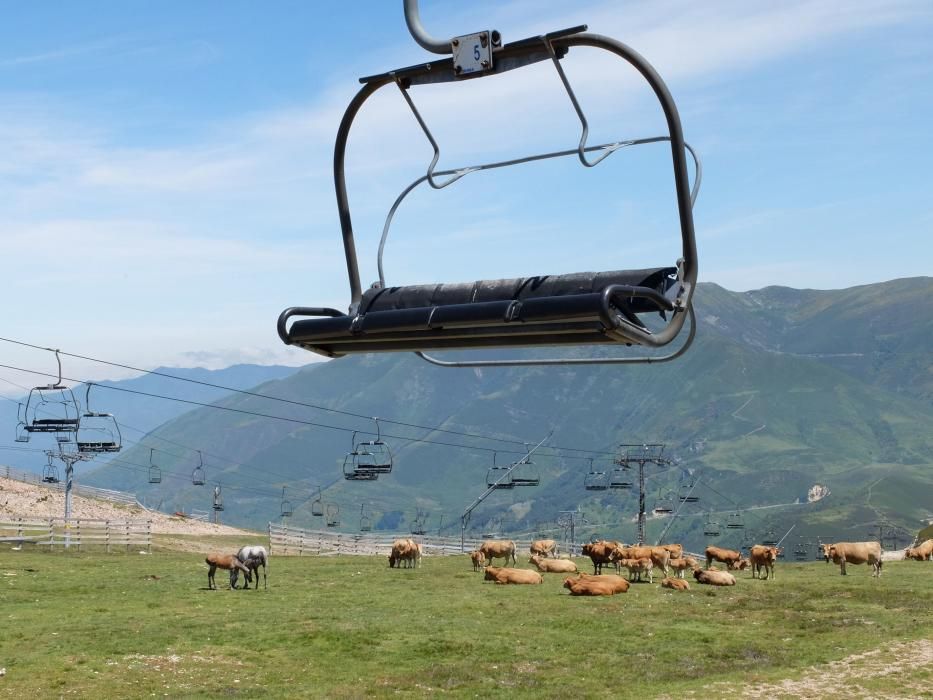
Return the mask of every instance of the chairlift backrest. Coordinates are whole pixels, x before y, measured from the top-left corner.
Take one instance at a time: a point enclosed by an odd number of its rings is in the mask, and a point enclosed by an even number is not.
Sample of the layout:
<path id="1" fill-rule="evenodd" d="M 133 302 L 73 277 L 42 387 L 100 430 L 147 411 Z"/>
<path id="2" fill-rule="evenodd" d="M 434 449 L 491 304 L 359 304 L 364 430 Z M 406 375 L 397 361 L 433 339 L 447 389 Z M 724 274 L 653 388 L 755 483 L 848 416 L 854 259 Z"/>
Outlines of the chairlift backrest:
<path id="1" fill-rule="evenodd" d="M 624 43 L 589 32 L 582 26 L 503 45 L 497 32 L 485 32 L 440 42 L 432 40 L 433 50 L 453 54 L 448 58 L 363 78 L 363 86 L 348 107 L 338 130 L 334 159 L 335 185 L 351 294 L 348 314 L 329 308 L 289 307 L 279 316 L 278 331 L 282 341 L 332 358 L 354 353 L 415 351 L 424 359 L 444 366 L 658 362 L 676 358 L 689 348 L 695 329 L 691 301 L 697 278 L 697 257 L 692 210 L 700 179 L 699 161 L 684 140 L 679 116 L 671 94 L 652 66 Z M 382 255 L 391 220 L 405 196 L 424 183 L 438 190 L 471 173 L 553 158 L 575 157 L 590 168 L 611 154 L 631 146 L 666 142 L 670 144 L 681 239 L 680 250 L 663 266 L 650 269 L 555 275 L 465 283 L 389 286 L 383 274 Z M 496 74 L 541 62 L 551 62 L 579 118 L 582 134 L 576 148 L 436 172 L 440 149 L 410 95 L 411 88 Z M 353 120 L 366 100 L 383 87 L 397 88 L 435 152 L 426 174 L 407 186 L 389 211 L 379 248 L 379 281 L 362 291 L 345 177 L 345 153 Z M 593 146 L 587 144 L 588 123 L 561 64 L 576 46 L 602 49 L 633 66 L 650 85 L 659 101 L 667 124 L 667 133 L 656 137 L 623 140 Z M 425 350 L 535 346 L 632 345 L 660 348 L 674 341 L 690 314 L 690 334 L 684 346 L 667 356 L 447 362 L 424 355 Z M 407 0 L 405 10 L 410 29 L 420 44 L 425 36 L 417 16 L 417 2 Z M 666 325 L 653 331 L 645 324 L 642 315 L 660 313 Z M 460 50 L 469 44 L 486 57 L 477 63 Z M 695 163 L 694 185 L 691 190 L 688 172 L 688 150 Z"/>

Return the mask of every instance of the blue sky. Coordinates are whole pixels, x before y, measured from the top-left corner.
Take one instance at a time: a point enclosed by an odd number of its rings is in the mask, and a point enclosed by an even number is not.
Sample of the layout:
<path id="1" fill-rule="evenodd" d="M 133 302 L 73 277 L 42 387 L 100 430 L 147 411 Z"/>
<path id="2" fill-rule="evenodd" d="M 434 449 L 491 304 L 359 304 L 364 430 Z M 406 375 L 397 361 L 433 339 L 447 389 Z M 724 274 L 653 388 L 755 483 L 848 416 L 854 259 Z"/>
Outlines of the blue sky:
<path id="1" fill-rule="evenodd" d="M 163 2 L 3 3 L 0 32 L 0 270 L 7 292 L 0 303 L 0 336 L 145 367 L 164 365 L 221 367 L 238 362 L 303 364 L 316 356 L 283 346 L 273 330 L 278 312 L 292 305 L 347 306 L 348 290 L 332 185 L 332 147 L 340 116 L 358 86 L 356 78 L 431 59 L 407 34 L 399 2 Z M 657 67 L 678 102 L 686 137 L 703 158 L 704 182 L 695 211 L 701 278 L 737 291 L 776 285 L 829 289 L 933 273 L 931 162 L 933 154 L 933 6 L 928 2 L 643 3 L 529 0 L 461 3 L 421 0 L 421 16 L 430 33 L 445 37 L 495 27 L 507 42 L 580 23 L 630 44 Z M 397 216 L 385 261 L 389 283 L 417 283 L 670 264 L 678 253 L 673 206 L 664 148 L 617 153 L 592 171 L 566 162 L 472 175 L 443 192 L 416 191 Z M 441 167 L 574 147 L 580 126 L 552 68 L 545 64 L 502 76 L 412 93 L 442 145 Z M 397 91 L 385 90 L 364 109 L 351 137 L 347 168 L 364 285 L 375 279 L 376 246 L 387 209 L 403 187 L 424 172 L 432 154 Z M 590 120 L 594 142 L 660 134 L 659 110 L 621 62 L 579 49 L 565 63 Z M 40 369 L 54 365 L 49 355 L 0 344 L 2 363 Z M 119 377 L 114 369 L 72 361 L 65 373 L 80 378 Z M 31 386 L 33 378 L 4 371 L 6 379 Z"/>

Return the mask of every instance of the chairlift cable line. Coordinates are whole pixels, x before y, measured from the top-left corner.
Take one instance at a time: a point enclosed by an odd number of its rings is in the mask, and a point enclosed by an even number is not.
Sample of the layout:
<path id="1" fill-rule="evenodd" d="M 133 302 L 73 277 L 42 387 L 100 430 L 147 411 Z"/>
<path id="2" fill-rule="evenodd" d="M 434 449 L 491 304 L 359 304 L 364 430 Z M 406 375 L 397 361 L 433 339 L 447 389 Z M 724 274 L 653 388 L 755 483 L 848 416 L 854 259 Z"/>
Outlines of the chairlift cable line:
<path id="1" fill-rule="evenodd" d="M 294 400 L 221 385 L 153 370 L 147 370 L 129 365 L 78 354 L 59 351 L 60 354 L 65 356 L 152 375 L 254 397 L 338 414 L 372 421 L 372 416 L 334 408 Z M 444 433 L 475 439 L 487 440 L 509 444 L 524 445 L 526 441 L 506 438 L 495 438 L 490 436 L 442 428 L 438 426 L 428 426 L 389 419 L 379 416 L 380 421 L 399 426 Z M 0 336 L 0 341 L 40 350 L 53 351 L 49 348 Z M 614 454 L 612 453 L 568 447 L 559 447 L 564 450 L 592 454 Z M 82 383 L 91 383 L 87 381 L 68 378 L 62 378 Z M 116 387 L 97 384 L 114 390 Z M 35 374 L 50 376 L 44 373 L 36 372 Z M 549 449 L 558 449 L 556 445 Z M 523 453 L 516 449 L 514 453 Z M 13 367 L 6 367 L 12 369 L 21 369 Z"/>

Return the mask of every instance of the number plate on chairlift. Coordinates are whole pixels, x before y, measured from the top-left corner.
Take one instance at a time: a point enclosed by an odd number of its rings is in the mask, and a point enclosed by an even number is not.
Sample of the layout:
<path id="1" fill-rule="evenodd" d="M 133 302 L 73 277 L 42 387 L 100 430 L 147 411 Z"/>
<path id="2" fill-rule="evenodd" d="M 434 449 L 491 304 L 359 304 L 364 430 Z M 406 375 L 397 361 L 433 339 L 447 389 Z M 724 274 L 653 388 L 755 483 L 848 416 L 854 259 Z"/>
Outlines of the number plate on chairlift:
<path id="1" fill-rule="evenodd" d="M 451 41 L 454 70 L 458 76 L 464 76 L 490 70 L 493 66 L 491 32 L 485 31 L 455 38 Z"/>

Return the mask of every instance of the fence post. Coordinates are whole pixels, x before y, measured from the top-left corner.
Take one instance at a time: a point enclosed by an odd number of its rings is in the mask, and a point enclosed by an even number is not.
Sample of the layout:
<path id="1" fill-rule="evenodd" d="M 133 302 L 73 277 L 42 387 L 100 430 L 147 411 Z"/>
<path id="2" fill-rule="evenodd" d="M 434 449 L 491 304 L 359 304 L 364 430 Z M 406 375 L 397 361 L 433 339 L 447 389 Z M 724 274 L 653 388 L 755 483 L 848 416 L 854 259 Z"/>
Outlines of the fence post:
<path id="1" fill-rule="evenodd" d="M 152 540 L 152 532 L 151 534 L 152 521 L 147 519 L 146 523 L 147 541 L 147 553 L 151 554 Z"/>
<path id="2" fill-rule="evenodd" d="M 126 551 L 129 552 L 130 550 L 130 543 L 131 539 L 130 532 L 130 525 L 128 520 L 124 522 L 125 539 L 126 545 Z"/>

